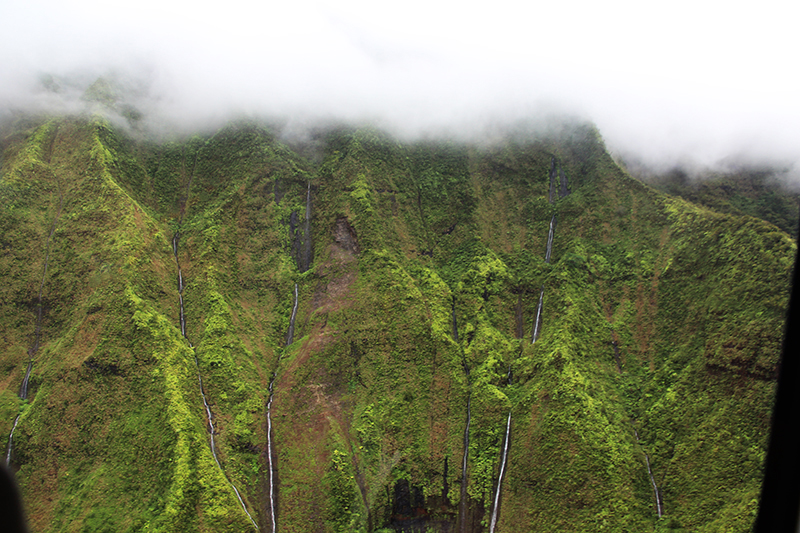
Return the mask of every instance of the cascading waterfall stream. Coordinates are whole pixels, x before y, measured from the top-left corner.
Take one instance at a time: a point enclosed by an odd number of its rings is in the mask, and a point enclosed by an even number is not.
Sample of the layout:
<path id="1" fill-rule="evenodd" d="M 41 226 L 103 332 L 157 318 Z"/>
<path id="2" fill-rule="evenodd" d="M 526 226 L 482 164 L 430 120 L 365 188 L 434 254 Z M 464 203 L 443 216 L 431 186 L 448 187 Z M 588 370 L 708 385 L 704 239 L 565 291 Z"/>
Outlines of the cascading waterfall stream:
<path id="1" fill-rule="evenodd" d="M 27 400 L 30 376 L 32 371 L 35 356 L 38 351 L 40 344 L 42 316 L 43 318 L 42 296 L 47 274 L 51 244 L 63 206 L 63 192 L 59 181 L 58 186 L 59 204 L 49 232 L 46 243 L 44 264 L 37 297 L 37 315 L 34 333 L 34 340 L 32 345 L 27 352 L 29 359 L 24 377 L 19 390 L 18 397 L 22 400 Z M 8 440 L 7 450 L 6 465 L 10 465 L 11 457 L 13 449 L 13 436 L 20 419 L 21 412 L 15 418 Z"/>
<path id="2" fill-rule="evenodd" d="M 459 517 L 460 530 L 462 533 L 466 531 L 467 497 L 467 469 L 469 445 L 469 434 L 471 422 L 471 392 L 468 396 L 467 409 L 467 417 L 463 440 L 464 450 L 462 462 L 462 477 L 460 490 Z"/>
<path id="3" fill-rule="evenodd" d="M 273 404 L 275 383 L 280 362 L 284 354 L 282 352 L 278 359 L 275 370 L 272 374 L 268 388 L 269 393 L 266 407 L 267 429 L 267 445 L 269 498 L 271 533 L 276 533 L 277 525 L 275 510 L 275 475 L 277 467 L 274 463 L 274 451 L 273 447 L 271 409 Z M 302 251 L 298 246 L 296 259 L 299 272 L 304 273 L 311 267 L 313 248 L 311 238 L 311 181 L 307 185 L 305 220 L 303 224 L 303 232 Z M 293 306 L 286 338 L 285 348 L 289 347 L 294 340 L 295 325 L 299 302 L 298 284 L 295 282 L 293 294 Z M 292 235 L 294 239 L 294 229 Z"/>
<path id="4" fill-rule="evenodd" d="M 272 432 L 271 409 L 274 397 L 274 385 L 277 374 L 277 367 L 272 376 L 268 387 L 269 395 L 266 407 L 267 427 L 267 446 L 268 468 L 269 502 L 272 533 L 276 533 L 275 498 L 275 483 L 274 479 L 275 469 L 273 462 L 273 445 L 271 436 Z M 298 308 L 299 295 L 297 283 L 295 283 L 294 290 L 294 301 L 287 336 L 285 347 L 290 346 L 293 342 L 296 316 Z M 278 360 L 278 365 L 282 357 L 282 354 Z"/>
<path id="5" fill-rule="evenodd" d="M 550 181 L 548 200 L 552 206 L 556 200 L 557 187 L 556 180 L 559 176 L 559 169 L 560 171 L 560 189 L 558 193 L 559 198 L 563 198 L 569 194 L 567 187 L 566 177 L 563 171 L 558 166 L 555 157 L 551 157 L 551 168 L 549 174 L 549 183 Z M 538 302 L 536 317 L 531 338 L 531 344 L 535 344 L 538 339 L 540 331 L 542 319 L 543 296 L 545 286 L 542 285 Z M 551 217 L 548 233 L 545 255 L 545 264 L 550 264 L 554 239 L 554 236 L 557 220 L 555 212 Z"/>
<path id="6" fill-rule="evenodd" d="M 533 331 L 531 344 L 534 344 L 538 339 L 541 321 L 541 314 L 543 305 L 544 285 L 543 285 L 540 291 L 540 295 L 539 297 L 536 316 Z"/>
<path id="7" fill-rule="evenodd" d="M 7 449 L 6 466 L 10 465 L 12 451 L 13 445 L 13 435 L 19 421 L 21 414 L 18 414 L 15 418 L 11 431 L 9 435 L 9 439 Z"/>
<path id="8" fill-rule="evenodd" d="M 464 450 L 462 460 L 462 476 L 460 488 L 459 514 L 458 521 L 460 533 L 466 533 L 467 509 L 467 486 L 468 482 L 467 473 L 467 469 L 469 453 L 471 417 L 471 386 L 470 371 L 462 350 L 462 364 L 466 376 L 468 389 L 467 408 L 467 414 L 463 440 Z M 452 304 L 451 317 L 453 332 L 453 337 L 457 344 L 459 339 L 455 307 L 455 297 L 453 297 Z"/>
<path id="9" fill-rule="evenodd" d="M 290 318 L 290 322 L 287 334 L 286 347 L 287 347 L 293 343 L 293 339 L 295 327 L 295 323 L 296 315 L 298 308 L 298 285 L 299 284 L 295 283 L 294 288 L 294 300 L 293 307 Z"/>
<path id="10" fill-rule="evenodd" d="M 303 250 L 301 260 L 298 265 L 301 273 L 307 271 L 310 266 L 312 258 L 312 250 L 311 229 L 310 225 L 311 219 L 311 183 L 309 180 L 307 188 L 306 207 L 305 218 L 303 228 Z"/>
<path id="11" fill-rule="evenodd" d="M 504 443 L 497 485 L 493 502 L 493 508 L 490 523 L 489 533 L 494 533 L 495 527 L 496 526 L 502 482 L 507 462 L 508 451 L 510 439 L 510 431 L 512 415 L 511 411 L 509 411 L 504 439 Z"/>
<path id="12" fill-rule="evenodd" d="M 655 481 L 652 471 L 650 463 L 648 454 L 645 452 L 644 454 L 649 477 L 653 488 L 656 501 L 657 513 L 659 518 L 663 517 L 662 516 L 662 505 L 660 493 Z"/>
<path id="13" fill-rule="evenodd" d="M 661 494 L 657 486 L 652 470 L 649 456 L 646 451 L 642 450 L 645 460 L 646 467 L 653 491 L 656 502 L 656 507 L 658 518 L 663 517 L 663 504 Z M 639 438 L 638 431 L 634 430 L 634 432 L 637 443 L 639 442 Z"/>
<path id="14" fill-rule="evenodd" d="M 181 333 L 186 340 L 193 353 L 201 396 L 208 421 L 209 441 L 210 449 L 215 462 L 228 483 L 233 490 L 243 510 L 251 522 L 258 531 L 259 529 L 256 523 L 249 512 L 241 495 L 237 488 L 227 476 L 224 471 L 219 460 L 216 448 L 214 420 L 212 412 L 206 396 L 198 359 L 193 345 L 186 334 L 186 323 L 183 297 L 184 283 L 182 272 L 178 256 L 178 248 L 180 236 L 180 229 L 173 235 L 172 244 L 175 259 L 178 273 L 179 314 Z"/>
<path id="15" fill-rule="evenodd" d="M 548 235 L 545 258 L 545 263 L 548 264 L 550 263 L 553 241 L 554 239 L 554 234 L 556 222 L 556 216 L 554 213 L 551 218 Z"/>
<path id="16" fill-rule="evenodd" d="M 187 335 L 183 293 L 185 286 L 178 254 L 180 231 L 186 211 L 186 207 L 197 161 L 196 154 L 186 187 L 186 195 L 179 199 L 179 206 L 178 227 L 171 241 L 178 275 L 178 285 L 181 334 L 186 340 L 193 353 L 201 395 L 208 422 L 210 449 L 215 462 L 223 476 L 234 492 L 243 510 L 257 531 L 260 529 L 248 510 L 244 501 L 234 483 L 229 479 L 221 465 L 216 451 L 214 418 L 206 396 L 197 355 L 193 345 Z"/>

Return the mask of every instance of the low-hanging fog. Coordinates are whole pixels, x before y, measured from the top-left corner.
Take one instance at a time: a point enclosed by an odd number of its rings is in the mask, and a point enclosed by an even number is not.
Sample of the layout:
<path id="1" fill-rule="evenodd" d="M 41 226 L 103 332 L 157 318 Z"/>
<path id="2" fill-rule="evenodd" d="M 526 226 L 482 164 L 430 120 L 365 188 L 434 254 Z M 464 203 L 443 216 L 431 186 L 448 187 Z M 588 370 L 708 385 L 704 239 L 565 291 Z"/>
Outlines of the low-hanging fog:
<path id="1" fill-rule="evenodd" d="M 796 73 L 797 13 L 782 0 L 750 4 L 680 0 L 669 2 L 575 1 L 469 3 L 431 0 L 384 2 L 344 0 L 189 3 L 160 0 L 132 2 L 34 0 L 0 5 L 0 114 L 20 109 L 78 109 L 81 92 L 100 74 L 125 88 L 128 100 L 141 111 L 150 127 L 170 130 L 203 127 L 240 115 L 280 116 L 299 128 L 318 120 L 368 121 L 402 136 L 481 134 L 514 121 L 564 113 L 595 121 L 612 151 L 657 168 L 674 164 L 712 166 L 733 162 L 778 164 L 797 172 L 800 153 L 796 132 L 800 131 L 800 77 Z"/>

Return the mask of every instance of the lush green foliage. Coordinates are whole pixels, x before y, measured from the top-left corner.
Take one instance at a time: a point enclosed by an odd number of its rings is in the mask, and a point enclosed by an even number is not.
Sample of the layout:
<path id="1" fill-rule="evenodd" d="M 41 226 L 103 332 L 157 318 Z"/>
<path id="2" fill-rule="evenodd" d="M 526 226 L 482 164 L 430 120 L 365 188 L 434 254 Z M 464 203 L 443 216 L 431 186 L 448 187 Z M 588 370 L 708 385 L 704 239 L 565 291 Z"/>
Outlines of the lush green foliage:
<path id="1" fill-rule="evenodd" d="M 233 491 L 234 485 L 262 531 L 269 531 L 268 458 L 265 411 L 271 377 L 276 373 L 272 412 L 278 522 L 282 531 L 378 531 L 414 517 L 435 525 L 456 520 L 464 483 L 472 531 L 489 523 L 507 417 L 512 416 L 510 453 L 502 489 L 498 531 L 576 531 L 749 530 L 756 509 L 795 244 L 787 234 L 759 219 L 714 211 L 665 195 L 628 176 L 612 162 L 593 127 L 571 124 L 545 137 L 518 134 L 491 146 L 428 142 L 405 146 L 373 130 L 332 130 L 324 137 L 325 157 L 315 166 L 286 148 L 263 126 L 239 122 L 210 135 L 155 144 L 127 137 L 100 117 L 19 121 L 5 138 L 0 195 L 0 331 L 5 347 L 0 363 L 0 435 L 7 437 L 18 413 L 13 460 L 35 531 L 240 531 L 254 529 Z M 298 261 L 308 190 L 312 197 L 313 266 L 301 274 Z M 44 313 L 27 402 L 16 397 L 29 360 L 39 305 Z M 212 455 L 198 376 L 213 415 L 219 467 Z M 568 195 L 549 200 L 551 167 L 566 176 Z M 665 517 L 657 519 L 645 452 L 663 496 Z M 300 294 L 294 342 L 285 346 L 296 282 Z M 540 340 L 530 344 L 541 289 L 545 287 Z M 179 325 L 178 264 L 183 275 L 186 339 Z M 467 470 L 461 471 L 468 398 L 470 423 Z M 544 261 L 551 216 L 557 217 L 551 262 Z M 396 487 L 410 487 L 411 507 L 401 505 Z M 98 84 L 97 99 L 109 97 Z"/>

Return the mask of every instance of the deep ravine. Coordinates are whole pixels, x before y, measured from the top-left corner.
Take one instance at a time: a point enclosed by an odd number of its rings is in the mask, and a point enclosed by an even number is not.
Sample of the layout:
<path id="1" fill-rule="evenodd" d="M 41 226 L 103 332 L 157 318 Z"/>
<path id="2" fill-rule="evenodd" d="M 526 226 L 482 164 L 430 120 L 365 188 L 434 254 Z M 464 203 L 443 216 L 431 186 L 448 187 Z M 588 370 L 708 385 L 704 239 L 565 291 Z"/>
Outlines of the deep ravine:
<path id="1" fill-rule="evenodd" d="M 36 319 L 34 331 L 34 340 L 27 352 L 29 358 L 24 377 L 19 390 L 18 397 L 24 401 L 28 399 L 28 390 L 31 373 L 33 368 L 34 360 L 40 346 L 41 338 L 41 331 L 43 312 L 42 297 L 47 275 L 51 246 L 53 238 L 63 207 L 63 193 L 60 181 L 58 181 L 58 207 L 51 226 L 46 242 L 44 263 L 37 296 L 36 301 Z M 13 451 L 13 436 L 19 422 L 21 412 L 15 418 L 8 440 L 7 448 L 6 465 L 10 465 Z"/>

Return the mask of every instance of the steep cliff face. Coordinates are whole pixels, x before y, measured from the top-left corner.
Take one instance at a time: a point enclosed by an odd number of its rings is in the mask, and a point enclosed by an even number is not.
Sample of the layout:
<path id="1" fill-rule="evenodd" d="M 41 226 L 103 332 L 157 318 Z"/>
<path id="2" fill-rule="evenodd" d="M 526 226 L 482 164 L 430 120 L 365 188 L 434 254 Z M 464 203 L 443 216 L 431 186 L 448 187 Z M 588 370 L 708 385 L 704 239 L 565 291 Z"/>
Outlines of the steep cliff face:
<path id="1" fill-rule="evenodd" d="M 0 434 L 14 437 L 10 456 L 35 530 L 376 531 L 385 528 L 408 531 L 650 530 L 682 527 L 697 531 L 748 530 L 756 509 L 795 243 L 767 221 L 719 213 L 664 195 L 629 177 L 612 162 L 594 128 L 570 124 L 556 137 L 519 136 L 482 146 L 437 142 L 404 145 L 373 130 L 332 130 L 316 141 L 325 151 L 320 163 L 310 164 L 257 124 L 233 124 L 212 135 L 159 144 L 132 140 L 97 117 L 48 119 L 17 124 L 5 138 L 1 189 L 0 326 L 4 347 L 0 368 Z M 18 394 L 32 360 L 27 399 Z"/>

